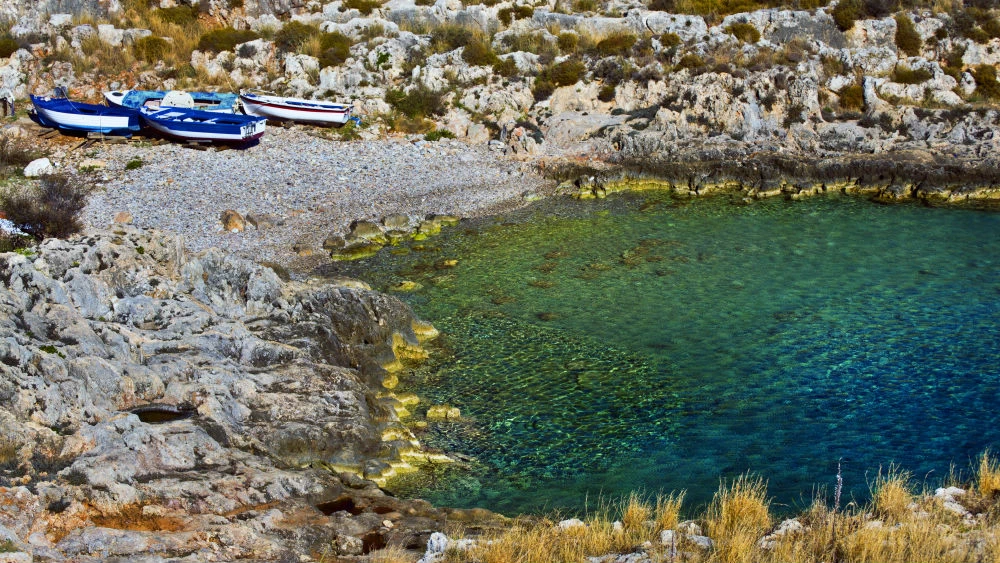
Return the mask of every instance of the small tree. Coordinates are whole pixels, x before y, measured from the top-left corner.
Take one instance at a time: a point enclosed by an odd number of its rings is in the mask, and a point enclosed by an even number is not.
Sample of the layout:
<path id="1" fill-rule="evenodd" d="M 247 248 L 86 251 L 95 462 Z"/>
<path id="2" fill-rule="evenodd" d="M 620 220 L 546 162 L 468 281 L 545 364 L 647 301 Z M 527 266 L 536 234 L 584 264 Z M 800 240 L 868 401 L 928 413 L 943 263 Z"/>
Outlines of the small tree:
<path id="1" fill-rule="evenodd" d="M 23 230 L 39 240 L 48 237 L 64 238 L 81 230 L 80 215 L 86 204 L 90 188 L 73 183 L 67 175 L 49 175 L 43 177 L 38 187 L 32 190 L 22 190 L 0 195 L 0 205 L 4 210 L 8 218 Z"/>

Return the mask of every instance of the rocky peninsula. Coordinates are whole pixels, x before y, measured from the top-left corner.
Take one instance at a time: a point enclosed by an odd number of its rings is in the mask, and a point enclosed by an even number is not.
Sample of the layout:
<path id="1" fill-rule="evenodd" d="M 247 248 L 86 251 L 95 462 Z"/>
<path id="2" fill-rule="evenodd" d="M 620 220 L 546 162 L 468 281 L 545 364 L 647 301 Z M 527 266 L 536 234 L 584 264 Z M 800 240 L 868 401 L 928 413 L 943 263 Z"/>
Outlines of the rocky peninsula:
<path id="1" fill-rule="evenodd" d="M 439 558 L 458 545 L 433 534 L 460 523 L 473 533 L 496 522 L 486 511 L 458 511 L 392 498 L 375 483 L 427 455 L 398 418 L 417 398 L 393 396 L 394 370 L 425 355 L 420 344 L 436 333 L 397 299 L 371 291 L 361 281 L 310 279 L 310 272 L 331 260 L 364 255 L 400 237 L 429 236 L 461 217 L 495 213 L 556 193 L 598 198 L 620 189 L 666 188 L 688 196 L 730 192 L 745 200 L 845 191 L 885 201 L 991 204 L 998 198 L 1000 24 L 991 10 L 974 6 L 864 3 L 776 6 L 732 13 L 681 13 L 682 2 L 490 2 L 223 0 L 140 2 L 109 0 L 0 1 L 0 17 L 10 24 L 0 43 L 0 89 L 18 101 L 62 85 L 76 98 L 96 100 L 105 88 L 254 88 L 352 102 L 364 125 L 337 130 L 271 126 L 260 144 L 242 150 L 200 149 L 143 141 L 76 148 L 79 139 L 46 138 L 24 117 L 4 123 L 5 137 L 40 147 L 56 168 L 95 188 L 84 211 L 85 233 L 0 258 L 0 561 L 292 561 L 356 559 L 391 545 Z M 604 553 L 635 551 L 633 561 L 713 546 L 698 524 L 672 522 L 648 546 L 631 534 Z M 984 500 L 947 490 L 902 512 L 940 506 L 957 530 L 981 525 Z M 774 527 L 768 520 L 750 541 L 776 542 L 803 529 L 801 522 Z M 956 554 L 989 554 L 987 543 L 971 532 L 953 545 Z M 645 529 L 646 516 L 608 530 Z M 36 180 L 7 177 L 11 190 Z"/>

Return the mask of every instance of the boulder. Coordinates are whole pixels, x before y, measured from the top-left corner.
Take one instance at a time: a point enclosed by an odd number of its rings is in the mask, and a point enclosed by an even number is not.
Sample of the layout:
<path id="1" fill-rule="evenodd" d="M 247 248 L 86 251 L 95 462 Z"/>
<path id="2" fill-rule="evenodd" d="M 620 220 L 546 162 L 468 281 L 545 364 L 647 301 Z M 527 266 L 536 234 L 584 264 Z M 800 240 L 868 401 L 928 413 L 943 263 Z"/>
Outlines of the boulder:
<path id="1" fill-rule="evenodd" d="M 23 173 L 25 177 L 32 178 L 55 173 L 56 169 L 48 158 L 44 157 L 32 161 L 25 167 Z"/>
<path id="2" fill-rule="evenodd" d="M 116 213 L 112 221 L 116 224 L 131 224 L 133 221 L 133 216 L 130 212 L 126 211 L 121 211 Z"/>

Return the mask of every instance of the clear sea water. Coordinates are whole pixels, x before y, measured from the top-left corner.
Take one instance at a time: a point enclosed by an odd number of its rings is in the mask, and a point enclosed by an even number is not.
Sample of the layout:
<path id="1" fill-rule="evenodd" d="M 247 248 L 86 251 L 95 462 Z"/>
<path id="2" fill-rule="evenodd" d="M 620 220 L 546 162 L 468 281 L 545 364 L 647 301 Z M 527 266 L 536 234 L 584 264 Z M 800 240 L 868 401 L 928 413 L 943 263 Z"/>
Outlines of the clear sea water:
<path id="1" fill-rule="evenodd" d="M 422 290 L 398 294 L 443 332 L 430 361 L 403 374 L 400 389 L 462 409 L 463 422 L 432 423 L 419 437 L 429 446 L 460 453 L 465 461 L 397 480 L 387 487 L 399 495 L 422 497 L 440 505 L 487 508 L 504 513 L 578 511 L 637 490 L 650 493 L 686 490 L 689 511 L 709 501 L 721 480 L 750 470 L 766 478 L 777 510 L 806 507 L 817 492 L 830 498 L 839 459 L 843 468 L 846 499 L 864 500 L 875 473 L 893 463 L 913 473 L 915 483 L 939 484 L 953 467 L 966 471 L 977 455 L 1000 441 L 1000 213 L 906 205 L 881 206 L 857 198 L 832 196 L 792 202 L 775 199 L 742 206 L 726 198 L 674 199 L 666 193 L 636 193 L 595 201 L 551 200 L 515 214 L 447 228 L 441 236 L 340 269 L 385 289 L 404 279 L 421 283 Z M 451 269 L 440 261 L 459 260 Z"/>

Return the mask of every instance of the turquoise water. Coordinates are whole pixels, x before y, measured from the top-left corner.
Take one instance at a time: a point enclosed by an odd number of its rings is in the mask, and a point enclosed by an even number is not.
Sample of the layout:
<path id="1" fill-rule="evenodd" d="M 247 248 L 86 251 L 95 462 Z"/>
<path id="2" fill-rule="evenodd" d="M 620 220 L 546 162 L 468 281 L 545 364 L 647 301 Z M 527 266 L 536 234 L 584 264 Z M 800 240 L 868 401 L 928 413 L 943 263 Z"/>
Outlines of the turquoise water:
<path id="1" fill-rule="evenodd" d="M 425 444 L 462 454 L 463 462 L 390 483 L 389 490 L 450 506 L 479 506 L 510 514 L 558 509 L 577 510 L 634 491 L 687 490 L 688 508 L 708 502 L 722 479 L 750 470 L 765 476 L 776 505 L 794 509 L 808 504 L 817 490 L 832 489 L 838 460 L 843 460 L 846 496 L 863 499 L 878 468 L 894 463 L 913 473 L 916 482 L 936 483 L 946 477 L 952 464 L 962 471 L 986 448 L 1000 444 L 1000 356 L 1000 213 L 905 205 L 882 206 L 848 197 L 823 197 L 800 202 L 770 200 L 739 207 L 725 198 L 675 200 L 664 194 L 630 194 L 597 202 L 551 201 L 514 215 L 458 226 L 404 254 L 404 249 L 342 268 L 384 289 L 403 279 L 418 281 L 424 288 L 401 296 L 444 333 L 430 361 L 403 374 L 400 388 L 417 392 L 428 403 L 445 403 L 462 408 L 463 422 L 433 423 L 419 436 Z"/>

